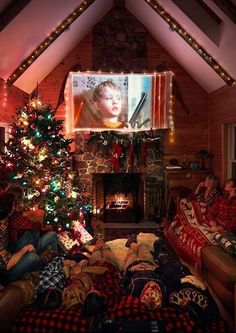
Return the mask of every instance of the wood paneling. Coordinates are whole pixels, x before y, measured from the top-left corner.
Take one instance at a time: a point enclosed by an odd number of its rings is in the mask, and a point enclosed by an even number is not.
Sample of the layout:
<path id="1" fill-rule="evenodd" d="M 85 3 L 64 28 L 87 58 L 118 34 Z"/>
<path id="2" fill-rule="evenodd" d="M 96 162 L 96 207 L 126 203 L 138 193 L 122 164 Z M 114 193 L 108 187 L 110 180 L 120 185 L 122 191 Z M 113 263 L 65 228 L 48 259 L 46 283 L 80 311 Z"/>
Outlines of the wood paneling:
<path id="1" fill-rule="evenodd" d="M 223 125 L 226 124 L 236 122 L 236 90 L 235 86 L 231 87 L 226 86 L 209 95 L 209 148 L 213 155 L 212 163 L 212 167 L 217 176 L 223 181 L 225 180 L 226 176 L 226 166 L 224 152 L 223 148 L 224 144 L 224 138 Z"/>

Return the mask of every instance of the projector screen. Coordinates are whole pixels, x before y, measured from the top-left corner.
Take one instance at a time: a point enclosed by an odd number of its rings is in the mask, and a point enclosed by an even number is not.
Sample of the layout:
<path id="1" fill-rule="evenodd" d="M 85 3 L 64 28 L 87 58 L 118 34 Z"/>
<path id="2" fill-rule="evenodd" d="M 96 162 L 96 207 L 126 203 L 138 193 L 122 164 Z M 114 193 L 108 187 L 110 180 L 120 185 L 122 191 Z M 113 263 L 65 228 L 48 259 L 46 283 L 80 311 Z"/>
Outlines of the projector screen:
<path id="1" fill-rule="evenodd" d="M 126 74 L 84 73 L 70 72 L 67 82 L 65 93 L 67 104 L 67 131 L 98 130 L 140 131 L 152 129 L 169 128 L 169 114 L 171 103 L 172 73 L 168 72 L 158 74 Z"/>

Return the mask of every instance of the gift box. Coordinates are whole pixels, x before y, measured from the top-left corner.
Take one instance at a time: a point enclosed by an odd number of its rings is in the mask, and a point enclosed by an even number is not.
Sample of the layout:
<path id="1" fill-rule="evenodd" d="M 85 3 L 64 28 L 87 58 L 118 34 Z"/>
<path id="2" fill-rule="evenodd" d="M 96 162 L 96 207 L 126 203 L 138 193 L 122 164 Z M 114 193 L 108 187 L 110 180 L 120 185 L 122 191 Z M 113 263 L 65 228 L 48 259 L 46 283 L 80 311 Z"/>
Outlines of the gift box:
<path id="1" fill-rule="evenodd" d="M 60 232 L 58 235 L 59 244 L 65 252 L 67 252 L 74 246 L 79 246 L 84 245 L 90 242 L 93 238 L 93 237 L 79 222 L 76 226 L 76 233 L 74 229 L 72 231 L 74 232 L 66 231 Z M 76 239 L 75 236 L 75 235 L 78 235 Z"/>

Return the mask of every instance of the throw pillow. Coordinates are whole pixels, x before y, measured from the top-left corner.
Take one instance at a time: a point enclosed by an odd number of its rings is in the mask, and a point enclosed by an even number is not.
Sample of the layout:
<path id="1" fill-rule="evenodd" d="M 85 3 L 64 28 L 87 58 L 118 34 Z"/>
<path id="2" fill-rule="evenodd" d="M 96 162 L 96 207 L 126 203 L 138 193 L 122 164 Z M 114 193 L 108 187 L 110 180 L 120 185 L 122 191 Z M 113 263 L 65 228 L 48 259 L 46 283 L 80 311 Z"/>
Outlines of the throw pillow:
<path id="1" fill-rule="evenodd" d="M 155 241 L 159 239 L 159 237 L 152 233 L 146 233 L 140 232 L 137 236 L 137 242 L 138 244 L 143 243 L 147 244 L 149 248 L 150 251 L 154 251 L 154 249 L 153 245 Z"/>
<path id="2" fill-rule="evenodd" d="M 129 249 L 125 245 L 127 241 L 127 238 L 123 238 L 125 239 L 117 239 L 106 242 L 106 243 L 111 249 L 111 250 L 115 256 L 115 257 L 117 261 L 118 267 L 120 271 L 124 271 L 125 264 L 125 260 L 127 253 Z"/>
<path id="3" fill-rule="evenodd" d="M 117 239 L 110 241 L 106 242 L 109 246 L 114 254 L 116 258 L 118 265 L 118 267 L 120 271 L 124 271 L 125 265 L 125 261 L 127 253 L 129 249 L 125 245 L 127 241 L 127 237 L 122 239 Z M 157 240 L 160 238 L 159 237 L 152 233 L 146 233 L 140 232 L 137 236 L 137 242 L 138 244 L 143 243 L 147 244 L 149 248 L 150 251 L 154 251 L 153 247 L 153 243 Z"/>

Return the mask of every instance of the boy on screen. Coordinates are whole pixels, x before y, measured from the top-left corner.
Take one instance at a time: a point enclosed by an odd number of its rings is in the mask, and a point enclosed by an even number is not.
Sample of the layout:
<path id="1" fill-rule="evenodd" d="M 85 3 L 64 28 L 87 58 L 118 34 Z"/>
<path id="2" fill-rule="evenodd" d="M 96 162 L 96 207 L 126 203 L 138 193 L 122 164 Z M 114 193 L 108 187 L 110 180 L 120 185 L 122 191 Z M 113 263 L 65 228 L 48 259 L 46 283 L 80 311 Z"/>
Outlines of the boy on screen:
<path id="1" fill-rule="evenodd" d="M 120 120 L 119 117 L 122 111 L 122 99 L 121 90 L 119 86 L 113 82 L 109 80 L 102 82 L 95 87 L 93 95 L 93 106 L 94 104 L 96 114 L 95 115 L 98 120 L 96 126 L 97 127 L 116 128 L 120 128 L 129 127 L 128 123 Z"/>

